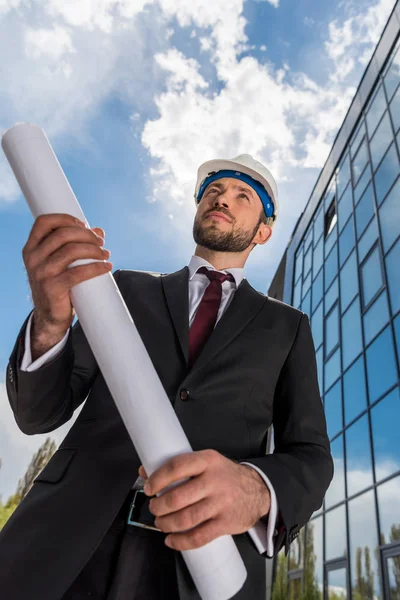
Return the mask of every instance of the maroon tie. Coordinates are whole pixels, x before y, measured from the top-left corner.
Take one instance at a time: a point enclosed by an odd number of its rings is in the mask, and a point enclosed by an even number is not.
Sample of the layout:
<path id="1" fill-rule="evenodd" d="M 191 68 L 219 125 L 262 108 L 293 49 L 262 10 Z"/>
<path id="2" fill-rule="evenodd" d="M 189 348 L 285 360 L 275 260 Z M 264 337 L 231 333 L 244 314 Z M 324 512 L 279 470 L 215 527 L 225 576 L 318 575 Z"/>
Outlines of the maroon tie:
<path id="1" fill-rule="evenodd" d="M 222 283 L 227 280 L 231 281 L 235 281 L 231 274 L 226 275 L 217 271 L 209 270 L 205 267 L 202 267 L 196 272 L 205 274 L 209 278 L 210 283 L 206 289 L 198 308 L 197 312 L 189 332 L 189 367 L 191 367 L 199 355 L 207 340 L 214 328 L 217 318 L 222 296 Z"/>

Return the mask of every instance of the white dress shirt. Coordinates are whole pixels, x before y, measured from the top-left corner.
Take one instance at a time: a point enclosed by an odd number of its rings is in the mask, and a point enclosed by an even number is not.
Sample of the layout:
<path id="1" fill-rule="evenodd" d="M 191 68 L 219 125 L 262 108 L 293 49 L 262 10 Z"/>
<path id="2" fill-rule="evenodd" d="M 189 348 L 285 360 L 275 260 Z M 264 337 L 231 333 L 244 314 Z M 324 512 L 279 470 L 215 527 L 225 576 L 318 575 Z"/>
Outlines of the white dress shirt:
<path id="1" fill-rule="evenodd" d="M 273 539 L 278 511 L 277 501 L 273 486 L 261 469 L 243 460 L 242 464 L 248 465 L 257 471 L 269 489 L 271 498 L 271 505 L 267 525 L 260 521 L 248 531 L 257 549 L 261 553 L 267 552 L 267 557 L 273 557 Z M 210 282 L 206 275 L 196 272 L 204 266 L 211 270 L 216 270 L 208 261 L 193 255 L 188 266 L 189 270 L 189 329 L 192 324 L 204 293 Z M 38 369 L 61 353 L 68 341 L 69 329 L 62 340 L 33 362 L 31 354 L 30 341 L 30 331 L 33 312 L 26 326 L 25 345 L 25 350 L 21 365 L 21 370 L 30 372 Z M 216 325 L 229 305 L 244 276 L 244 268 L 230 268 L 221 272 L 233 275 L 234 281 L 226 281 L 222 283 L 222 297 L 216 323 Z"/>

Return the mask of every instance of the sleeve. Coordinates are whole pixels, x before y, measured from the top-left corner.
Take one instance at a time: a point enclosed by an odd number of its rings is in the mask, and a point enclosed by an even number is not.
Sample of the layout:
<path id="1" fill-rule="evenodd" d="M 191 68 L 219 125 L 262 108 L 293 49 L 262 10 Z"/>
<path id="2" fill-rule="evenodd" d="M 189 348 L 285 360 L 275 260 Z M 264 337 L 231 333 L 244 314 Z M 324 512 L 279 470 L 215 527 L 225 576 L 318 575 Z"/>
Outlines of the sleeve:
<path id="1" fill-rule="evenodd" d="M 24 352 L 20 367 L 21 371 L 33 372 L 57 356 L 66 346 L 70 330 L 69 328 L 62 340 L 37 359 L 32 362 L 31 347 L 31 335 L 30 335 L 33 316 L 33 311 L 30 315 L 26 326 Z"/>
<path id="2" fill-rule="evenodd" d="M 253 527 L 248 530 L 248 533 L 253 541 L 258 551 L 262 554 L 266 553 L 268 558 L 272 558 L 274 554 L 274 541 L 273 539 L 276 533 L 276 525 L 278 513 L 278 509 L 275 491 L 270 481 L 263 471 L 250 463 L 244 461 L 240 464 L 245 464 L 253 468 L 257 471 L 264 481 L 269 490 L 271 499 L 271 504 L 270 511 L 267 518 L 267 525 L 260 519 Z"/>

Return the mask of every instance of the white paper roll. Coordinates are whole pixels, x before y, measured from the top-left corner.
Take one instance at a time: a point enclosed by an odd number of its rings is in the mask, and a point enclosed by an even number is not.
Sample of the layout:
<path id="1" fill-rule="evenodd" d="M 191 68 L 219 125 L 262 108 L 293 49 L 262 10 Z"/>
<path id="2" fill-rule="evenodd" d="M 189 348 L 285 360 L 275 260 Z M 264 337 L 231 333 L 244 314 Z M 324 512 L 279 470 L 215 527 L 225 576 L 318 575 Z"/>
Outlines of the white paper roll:
<path id="1" fill-rule="evenodd" d="M 149 475 L 173 456 L 192 451 L 191 447 L 165 391 L 114 279 L 111 273 L 107 273 L 74 286 L 71 291 L 71 300 L 91 348 L 144 468 Z M 37 125 L 26 123 L 18 123 L 2 135 L 2 147 L 34 217 L 50 213 L 67 213 L 88 223 L 43 130 Z M 231 536 L 225 535 L 200 548 L 181 552 L 202 600 L 229 600 L 242 588 L 247 576 L 245 565 Z M 79 260 L 70 265 L 88 264 L 94 260 Z"/>

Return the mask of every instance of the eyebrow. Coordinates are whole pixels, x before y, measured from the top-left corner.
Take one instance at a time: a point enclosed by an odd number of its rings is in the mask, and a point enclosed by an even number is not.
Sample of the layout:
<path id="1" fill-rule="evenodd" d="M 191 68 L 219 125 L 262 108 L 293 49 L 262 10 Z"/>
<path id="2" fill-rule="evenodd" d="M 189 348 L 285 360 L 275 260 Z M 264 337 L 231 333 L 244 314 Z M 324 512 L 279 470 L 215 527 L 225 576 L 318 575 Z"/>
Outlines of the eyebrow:
<path id="1" fill-rule="evenodd" d="M 242 187 L 243 186 L 235 185 L 234 188 L 238 190 L 246 193 L 250 195 L 251 196 L 253 196 L 253 193 L 251 189 Z M 220 189 L 224 187 L 224 184 L 215 182 L 211 183 L 209 187 L 215 186 L 216 187 L 220 188 Z"/>

